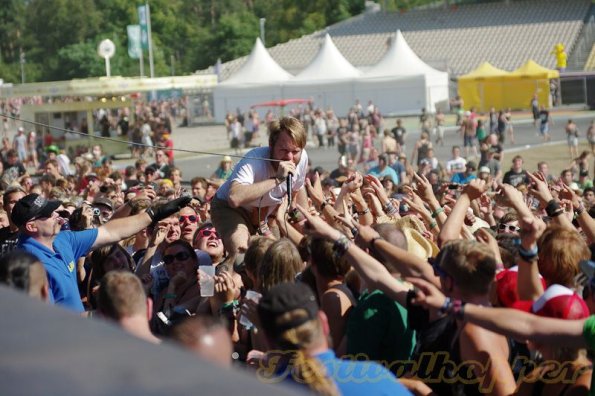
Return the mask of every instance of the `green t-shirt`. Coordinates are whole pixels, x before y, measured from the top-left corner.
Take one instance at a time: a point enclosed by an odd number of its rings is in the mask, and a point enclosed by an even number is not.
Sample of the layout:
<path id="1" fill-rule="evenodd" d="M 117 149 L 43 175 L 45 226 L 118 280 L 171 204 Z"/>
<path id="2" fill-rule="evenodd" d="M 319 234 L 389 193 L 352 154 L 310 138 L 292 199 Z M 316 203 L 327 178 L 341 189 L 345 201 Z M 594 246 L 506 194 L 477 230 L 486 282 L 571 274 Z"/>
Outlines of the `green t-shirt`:
<path id="1" fill-rule="evenodd" d="M 398 370 L 403 365 L 397 363 L 409 360 L 415 345 L 415 332 L 408 328 L 408 318 L 406 309 L 379 290 L 375 290 L 371 294 L 366 291 L 362 293 L 355 308 L 351 311 L 347 325 L 347 354 L 353 356 L 364 354 L 368 360 L 378 361 L 396 374 Z"/>
<path id="2" fill-rule="evenodd" d="M 590 351 L 595 351 L 595 315 L 591 315 L 585 322 L 583 328 L 583 336 L 587 344 Z M 595 374 L 592 379 L 590 391 L 590 395 L 595 395 Z"/>

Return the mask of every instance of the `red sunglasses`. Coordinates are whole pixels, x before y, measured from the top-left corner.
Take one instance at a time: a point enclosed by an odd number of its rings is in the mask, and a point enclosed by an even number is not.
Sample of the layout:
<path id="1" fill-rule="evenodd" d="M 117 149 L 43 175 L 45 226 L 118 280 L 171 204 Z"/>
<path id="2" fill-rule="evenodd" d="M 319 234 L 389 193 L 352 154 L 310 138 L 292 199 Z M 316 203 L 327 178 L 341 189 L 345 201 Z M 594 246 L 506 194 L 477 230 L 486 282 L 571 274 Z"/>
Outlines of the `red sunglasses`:
<path id="1" fill-rule="evenodd" d="M 187 216 L 182 215 L 180 216 L 179 217 L 179 222 L 182 223 L 183 223 L 187 220 L 191 223 L 196 223 L 198 219 L 197 216 L 193 215 L 185 215 Z"/>
<path id="2" fill-rule="evenodd" d="M 221 239 L 220 235 L 213 229 L 211 228 L 204 228 L 206 229 L 201 229 L 198 234 L 201 238 L 206 237 L 204 238 L 208 238 L 212 235 L 214 235 L 217 239 Z"/>

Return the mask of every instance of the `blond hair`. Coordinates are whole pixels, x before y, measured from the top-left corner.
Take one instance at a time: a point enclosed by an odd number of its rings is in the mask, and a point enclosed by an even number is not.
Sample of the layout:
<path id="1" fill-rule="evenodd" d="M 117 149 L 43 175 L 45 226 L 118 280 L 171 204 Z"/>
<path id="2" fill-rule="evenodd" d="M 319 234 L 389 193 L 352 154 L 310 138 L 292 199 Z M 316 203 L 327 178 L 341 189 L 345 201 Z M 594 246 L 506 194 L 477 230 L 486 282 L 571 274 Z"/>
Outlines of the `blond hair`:
<path id="1" fill-rule="evenodd" d="M 326 369 L 317 359 L 306 354 L 305 351 L 312 346 L 322 338 L 325 337 L 319 319 L 312 319 L 296 327 L 286 330 L 279 334 L 273 335 L 277 344 L 287 352 L 290 360 L 292 377 L 296 382 L 307 385 L 311 390 L 320 395 L 338 395 L 339 392 L 333 380 L 327 376 Z M 301 319 L 308 318 L 308 313 L 303 309 L 296 309 L 285 313 L 275 319 L 277 327 Z"/>
<path id="2" fill-rule="evenodd" d="M 121 271 L 111 271 L 102 278 L 97 299 L 98 309 L 103 315 L 116 321 L 126 317 L 130 317 L 138 315 L 144 315 L 146 312 L 146 296 L 141 282 L 139 278 L 131 272 Z"/>
<path id="3" fill-rule="evenodd" d="M 302 123 L 294 117 L 284 117 L 278 120 L 273 120 L 269 125 L 269 147 L 273 149 L 280 135 L 283 131 L 287 132 L 296 145 L 303 149 L 305 147 L 307 139 L 307 133 Z"/>

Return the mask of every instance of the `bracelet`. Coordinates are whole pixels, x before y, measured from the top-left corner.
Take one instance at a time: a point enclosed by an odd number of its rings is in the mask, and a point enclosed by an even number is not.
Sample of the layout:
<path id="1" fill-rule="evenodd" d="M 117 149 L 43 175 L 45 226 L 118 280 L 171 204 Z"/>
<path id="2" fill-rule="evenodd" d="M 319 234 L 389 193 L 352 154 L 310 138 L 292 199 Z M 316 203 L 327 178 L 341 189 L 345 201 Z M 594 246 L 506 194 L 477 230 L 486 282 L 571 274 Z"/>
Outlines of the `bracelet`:
<path id="1" fill-rule="evenodd" d="M 371 212 L 370 211 L 369 207 L 368 206 L 365 210 L 361 211 L 357 211 L 356 213 L 361 216 L 365 215 Z"/>
<path id="2" fill-rule="evenodd" d="M 538 258 L 538 249 L 536 244 L 535 247 L 532 249 L 528 251 L 522 248 L 522 246 L 519 246 L 518 250 L 520 258 L 526 262 L 530 262 Z"/>
<path id="3" fill-rule="evenodd" d="M 464 308 L 466 303 L 459 300 L 454 300 L 452 308 L 452 312 L 456 319 L 463 320 L 464 320 Z"/>
<path id="4" fill-rule="evenodd" d="M 379 236 L 376 236 L 378 237 L 374 237 L 369 243 L 369 246 L 371 249 L 376 250 L 375 245 L 378 240 L 383 240 L 383 238 Z"/>
<path id="5" fill-rule="evenodd" d="M 391 216 L 397 213 L 398 211 L 398 209 L 392 204 L 393 203 L 389 201 L 385 204 L 384 208 L 384 212 L 385 211 L 387 215 Z"/>
<path id="6" fill-rule="evenodd" d="M 583 203 L 581 201 L 578 208 L 574 210 L 575 216 L 576 217 L 580 216 L 585 211 L 585 207 Z"/>
<path id="7" fill-rule="evenodd" d="M 178 296 L 176 294 L 172 293 L 168 293 L 164 295 L 164 299 L 174 299 Z"/>
<path id="8" fill-rule="evenodd" d="M 219 315 L 227 314 L 232 313 L 234 317 L 235 316 L 239 313 L 240 308 L 238 300 L 233 300 L 231 301 L 223 304 L 219 310 Z"/>
<path id="9" fill-rule="evenodd" d="M 278 183 L 276 184 L 280 184 L 284 182 L 287 178 L 285 177 L 280 177 L 282 178 L 275 176 L 270 178 L 273 179 Z"/>
<path id="10" fill-rule="evenodd" d="M 444 302 L 442 306 L 439 310 L 440 313 L 444 315 L 445 314 L 452 310 L 452 303 L 450 297 L 446 297 Z"/>
<path id="11" fill-rule="evenodd" d="M 436 218 L 442 213 L 444 212 L 444 208 L 443 207 L 439 207 L 439 208 L 432 212 L 431 217 L 435 219 Z"/>
<path id="12" fill-rule="evenodd" d="M 336 258 L 341 258 L 347 251 L 351 245 L 351 241 L 344 235 L 341 235 L 334 243 L 333 247 L 332 249 Z"/>
<path id="13" fill-rule="evenodd" d="M 429 229 L 431 230 L 438 226 L 437 222 L 436 221 L 432 221 L 429 225 Z"/>

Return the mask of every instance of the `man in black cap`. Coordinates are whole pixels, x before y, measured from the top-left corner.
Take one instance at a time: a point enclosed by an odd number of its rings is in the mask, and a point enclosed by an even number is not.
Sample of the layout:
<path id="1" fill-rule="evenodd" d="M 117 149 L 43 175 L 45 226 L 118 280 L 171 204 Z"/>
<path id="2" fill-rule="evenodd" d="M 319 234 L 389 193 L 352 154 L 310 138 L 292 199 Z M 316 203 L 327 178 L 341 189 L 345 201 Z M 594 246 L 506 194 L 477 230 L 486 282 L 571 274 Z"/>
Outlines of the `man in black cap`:
<path id="1" fill-rule="evenodd" d="M 184 197 L 177 199 L 157 208 L 150 208 L 134 216 L 113 220 L 97 228 L 76 232 L 60 230 L 64 220 L 55 212 L 61 205 L 61 201 L 50 201 L 37 194 L 29 194 L 17 202 L 14 207 L 11 216 L 12 221 L 19 229 L 20 235 L 17 247 L 33 254 L 43 263 L 47 271 L 50 288 L 50 299 L 54 302 L 79 312 L 84 310 L 78 291 L 76 269 L 76 263 L 79 258 L 87 255 L 89 251 L 100 246 L 117 242 L 138 232 L 149 225 L 173 214 L 189 203 L 190 198 Z"/>
<path id="2" fill-rule="evenodd" d="M 387 369 L 375 362 L 344 360 L 338 359 L 329 347 L 329 326 L 327 317 L 319 308 L 315 297 L 311 289 L 303 283 L 282 283 L 273 287 L 259 302 L 258 311 L 263 330 L 271 346 L 281 356 L 273 356 L 270 352 L 268 362 L 271 367 L 261 367 L 258 373 L 261 380 L 274 382 L 287 381 L 305 385 L 318 394 L 367 395 L 385 394 L 406 395 L 410 394 Z"/>

